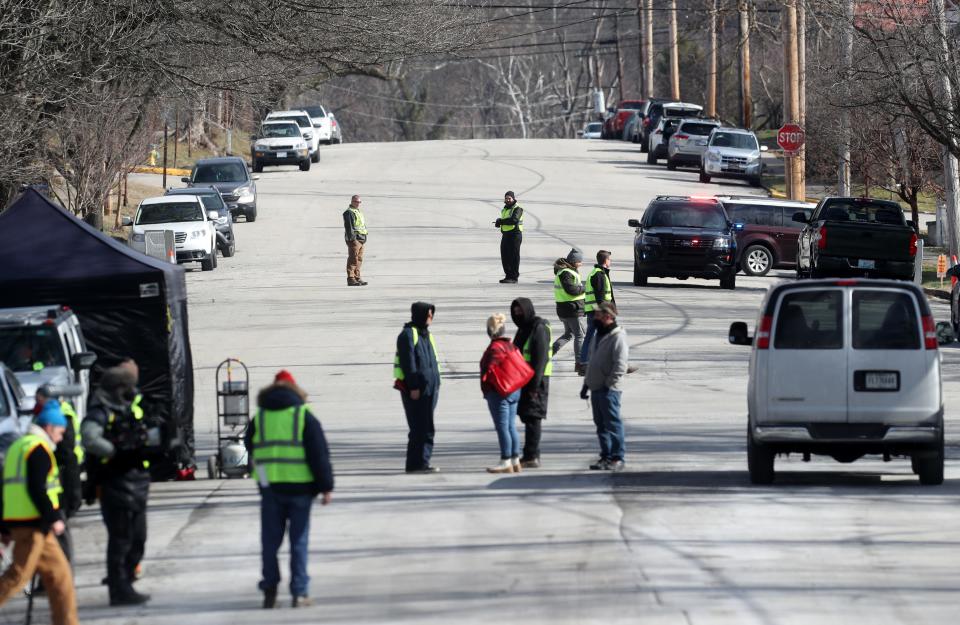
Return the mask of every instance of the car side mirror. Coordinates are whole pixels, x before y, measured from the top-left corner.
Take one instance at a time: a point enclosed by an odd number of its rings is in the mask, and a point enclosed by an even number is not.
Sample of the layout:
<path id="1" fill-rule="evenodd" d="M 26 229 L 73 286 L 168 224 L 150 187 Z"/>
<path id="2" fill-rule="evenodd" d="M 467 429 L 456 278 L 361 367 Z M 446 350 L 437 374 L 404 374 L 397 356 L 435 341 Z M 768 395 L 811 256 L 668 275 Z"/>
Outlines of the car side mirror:
<path id="1" fill-rule="evenodd" d="M 769 147 L 765 145 L 761 145 L 760 148 L 760 150 L 761 152 L 765 152 L 769 151 Z"/>
<path id="2" fill-rule="evenodd" d="M 941 321 L 936 324 L 936 331 L 937 341 L 939 345 L 944 345 L 952 343 L 956 340 L 956 337 L 951 323 L 949 322 Z"/>
<path id="3" fill-rule="evenodd" d="M 253 177 L 252 175 L 252 180 L 255 181 L 259 180 L 260 178 L 260 176 L 258 175 L 254 175 Z"/>
<path id="4" fill-rule="evenodd" d="M 121 220 L 121 226 L 124 227 L 128 227 L 133 225 L 133 223 L 132 219 L 128 216 L 123 216 Z"/>
<path id="5" fill-rule="evenodd" d="M 805 213 L 800 211 L 794 213 L 792 217 L 792 221 L 800 223 L 809 223 Z"/>
<path id="6" fill-rule="evenodd" d="M 629 219 L 628 222 L 628 226 L 631 227 L 638 229 L 641 227 L 640 222 L 639 220 L 635 219 Z"/>
<path id="7" fill-rule="evenodd" d="M 71 356 L 71 367 L 76 370 L 86 370 L 91 369 L 97 360 L 97 354 L 93 352 L 88 351 L 84 352 L 79 352 Z"/>
<path id="8" fill-rule="evenodd" d="M 189 177 L 181 177 L 181 182 L 188 183 L 192 182 L 191 181 Z"/>
<path id="9" fill-rule="evenodd" d="M 578 137 L 582 137 L 584 135 L 584 131 L 582 130 L 578 130 L 577 129 L 576 134 Z"/>
<path id="10" fill-rule="evenodd" d="M 211 221 L 219 219 L 220 215 L 217 211 L 207 211 L 207 216 Z"/>
<path id="11" fill-rule="evenodd" d="M 728 339 L 731 344 L 736 345 L 748 346 L 753 344 L 753 338 L 749 336 L 747 323 L 743 322 L 733 322 L 730 326 L 728 335 Z"/>

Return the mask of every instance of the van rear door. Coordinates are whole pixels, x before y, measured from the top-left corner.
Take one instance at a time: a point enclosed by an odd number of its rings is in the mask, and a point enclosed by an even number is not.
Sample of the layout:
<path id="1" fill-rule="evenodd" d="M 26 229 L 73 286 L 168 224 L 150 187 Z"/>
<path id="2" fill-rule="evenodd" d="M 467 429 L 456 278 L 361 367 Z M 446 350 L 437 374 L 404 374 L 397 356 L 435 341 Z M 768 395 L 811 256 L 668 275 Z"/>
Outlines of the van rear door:
<path id="1" fill-rule="evenodd" d="M 904 288 L 851 288 L 851 348 L 849 356 L 849 370 L 847 382 L 849 390 L 849 422 L 856 423 L 915 424 L 933 416 L 939 409 L 940 397 L 939 364 L 937 350 L 925 350 L 921 318 L 914 294 Z"/>
<path id="2" fill-rule="evenodd" d="M 847 419 L 847 358 L 844 346 L 844 290 L 839 287 L 815 287 L 806 289 L 789 289 L 783 292 L 774 314 L 772 338 L 768 354 L 767 395 L 767 420 L 771 423 L 845 423 Z"/>

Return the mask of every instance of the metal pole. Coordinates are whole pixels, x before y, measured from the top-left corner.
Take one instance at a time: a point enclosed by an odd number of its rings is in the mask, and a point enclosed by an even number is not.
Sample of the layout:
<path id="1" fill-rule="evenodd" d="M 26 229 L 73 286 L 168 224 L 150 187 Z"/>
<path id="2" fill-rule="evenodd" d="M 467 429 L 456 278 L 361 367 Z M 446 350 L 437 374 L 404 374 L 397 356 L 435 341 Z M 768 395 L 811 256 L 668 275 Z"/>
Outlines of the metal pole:
<path id="1" fill-rule="evenodd" d="M 163 160 L 162 164 L 163 168 L 162 179 L 162 186 L 165 190 L 167 187 L 167 168 L 168 146 L 168 125 L 166 124 L 164 125 L 163 148 Z"/>
<path id="2" fill-rule="evenodd" d="M 677 12 L 677 4 L 676 0 L 670 0 L 668 12 L 669 16 L 670 56 L 671 86 L 671 97 L 676 101 L 680 101 L 679 64 L 678 37 Z"/>
<path id="3" fill-rule="evenodd" d="M 752 100 L 750 54 L 750 29 L 748 0 L 738 0 L 740 45 L 740 63 L 741 75 L 740 82 L 741 116 L 741 125 L 745 128 L 752 128 Z"/>

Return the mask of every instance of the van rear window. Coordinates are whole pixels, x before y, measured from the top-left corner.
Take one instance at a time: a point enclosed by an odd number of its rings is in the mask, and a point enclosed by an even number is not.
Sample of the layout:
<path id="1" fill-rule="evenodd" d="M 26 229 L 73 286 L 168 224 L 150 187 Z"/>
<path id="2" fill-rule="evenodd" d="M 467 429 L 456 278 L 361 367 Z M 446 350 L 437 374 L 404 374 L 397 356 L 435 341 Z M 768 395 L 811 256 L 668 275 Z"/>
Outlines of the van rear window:
<path id="1" fill-rule="evenodd" d="M 842 318 L 843 292 L 838 289 L 816 291 L 803 291 L 784 295 L 780 306 L 775 328 L 774 341 L 774 349 L 841 349 L 843 345 Z"/>
<path id="2" fill-rule="evenodd" d="M 853 345 L 854 349 L 875 350 L 905 350 L 921 348 L 917 313 L 913 298 L 907 293 L 891 291 L 869 290 L 855 290 L 853 294 L 853 313 L 852 317 Z"/>

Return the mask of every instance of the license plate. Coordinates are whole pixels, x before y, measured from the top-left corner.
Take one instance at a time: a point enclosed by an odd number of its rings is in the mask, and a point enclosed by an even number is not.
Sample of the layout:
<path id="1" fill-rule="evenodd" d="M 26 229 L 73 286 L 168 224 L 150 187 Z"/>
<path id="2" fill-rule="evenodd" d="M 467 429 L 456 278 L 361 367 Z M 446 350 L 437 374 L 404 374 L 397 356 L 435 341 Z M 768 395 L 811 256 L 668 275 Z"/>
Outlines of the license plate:
<path id="1" fill-rule="evenodd" d="M 899 372 L 866 372 L 864 376 L 864 386 L 866 390 L 897 390 L 899 387 Z"/>
<path id="2" fill-rule="evenodd" d="M 875 260 L 871 260 L 859 259 L 857 266 L 860 269 L 875 269 L 876 264 Z"/>
<path id="3" fill-rule="evenodd" d="M 285 158 L 287 157 L 287 153 L 285 152 L 277 152 L 277 155 L 276 153 L 277 158 Z"/>

